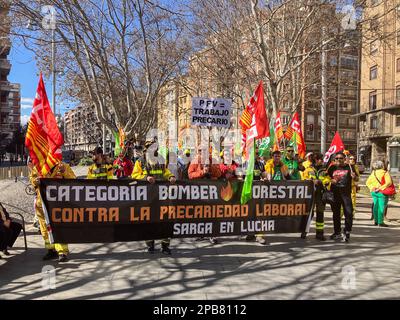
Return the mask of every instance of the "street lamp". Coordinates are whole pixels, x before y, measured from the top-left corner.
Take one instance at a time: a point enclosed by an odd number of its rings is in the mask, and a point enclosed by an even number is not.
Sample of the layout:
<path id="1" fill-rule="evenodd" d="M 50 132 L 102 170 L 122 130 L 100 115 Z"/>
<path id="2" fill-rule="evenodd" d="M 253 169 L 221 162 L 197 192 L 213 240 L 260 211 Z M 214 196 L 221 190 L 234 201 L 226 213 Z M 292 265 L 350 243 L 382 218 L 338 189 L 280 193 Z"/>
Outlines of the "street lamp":
<path id="1" fill-rule="evenodd" d="M 52 66 L 52 109 L 55 116 L 56 116 L 56 77 L 55 58 L 56 54 L 55 39 L 55 26 L 51 28 L 51 44 L 52 52 L 51 56 Z M 29 20 L 29 21 L 26 27 L 29 30 L 35 31 L 39 29 L 38 25 L 35 21 Z"/>

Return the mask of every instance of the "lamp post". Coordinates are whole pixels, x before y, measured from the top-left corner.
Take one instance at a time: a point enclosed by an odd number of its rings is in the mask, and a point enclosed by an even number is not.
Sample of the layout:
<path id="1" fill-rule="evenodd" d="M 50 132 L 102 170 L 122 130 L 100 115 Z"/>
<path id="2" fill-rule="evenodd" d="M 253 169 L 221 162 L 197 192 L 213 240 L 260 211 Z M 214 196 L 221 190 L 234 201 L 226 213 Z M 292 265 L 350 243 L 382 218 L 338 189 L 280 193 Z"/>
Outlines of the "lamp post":
<path id="1" fill-rule="evenodd" d="M 54 24 L 55 25 L 51 25 L 51 51 L 52 77 L 52 110 L 55 116 L 56 116 L 56 71 L 55 64 L 56 56 L 55 35 L 55 31 L 56 25 Z M 35 21 L 29 20 L 28 24 L 26 28 L 29 30 L 35 31 L 38 30 L 38 25 Z"/>

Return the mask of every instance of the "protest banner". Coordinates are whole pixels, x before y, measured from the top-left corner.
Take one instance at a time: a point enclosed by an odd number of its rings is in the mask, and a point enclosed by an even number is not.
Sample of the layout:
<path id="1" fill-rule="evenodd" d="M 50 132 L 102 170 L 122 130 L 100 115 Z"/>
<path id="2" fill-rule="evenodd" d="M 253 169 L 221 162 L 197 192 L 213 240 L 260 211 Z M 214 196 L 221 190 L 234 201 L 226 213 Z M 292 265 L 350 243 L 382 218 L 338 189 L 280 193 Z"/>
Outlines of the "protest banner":
<path id="1" fill-rule="evenodd" d="M 200 126 L 215 127 L 229 128 L 230 126 L 231 110 L 232 100 L 228 99 L 216 98 L 211 98 L 194 97 L 192 100 L 192 111 L 191 124 Z"/>
<path id="2" fill-rule="evenodd" d="M 272 233 L 299 233 L 304 232 L 313 202 L 313 181 L 304 181 L 254 182 L 252 189 L 252 198 L 245 204 L 241 206 L 240 199 L 243 181 L 216 181 L 204 180 L 181 182 L 174 184 L 159 182 L 151 184 L 129 180 L 114 180 L 110 181 L 77 179 L 72 180 L 62 179 L 41 179 L 40 190 L 51 242 L 61 243 L 84 243 L 134 241 L 153 239 L 198 237 L 203 236 L 225 236 Z"/>

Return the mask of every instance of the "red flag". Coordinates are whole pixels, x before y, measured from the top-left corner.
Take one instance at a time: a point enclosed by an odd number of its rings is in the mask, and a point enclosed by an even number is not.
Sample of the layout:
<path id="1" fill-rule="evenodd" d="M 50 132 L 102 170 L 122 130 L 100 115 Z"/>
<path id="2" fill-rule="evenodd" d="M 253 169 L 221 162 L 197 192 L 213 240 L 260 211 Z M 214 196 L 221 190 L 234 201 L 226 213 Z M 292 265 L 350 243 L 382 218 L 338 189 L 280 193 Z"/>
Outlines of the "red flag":
<path id="1" fill-rule="evenodd" d="M 324 163 L 328 162 L 332 154 L 334 154 L 340 151 L 346 150 L 345 149 L 345 147 L 340 136 L 338 132 L 336 132 L 329 149 L 326 153 L 324 159 Z"/>
<path id="2" fill-rule="evenodd" d="M 300 157 L 300 158 L 304 158 L 306 153 L 306 147 L 299 120 L 299 117 L 297 111 L 292 118 L 287 130 L 285 133 L 285 137 L 289 140 L 291 139 L 295 131 L 296 135 L 296 140 L 298 153 Z"/>
<path id="3" fill-rule="evenodd" d="M 263 84 L 261 80 L 258 86 L 255 91 L 242 115 L 240 122 L 242 129 L 242 133 L 248 134 L 249 136 L 245 137 L 247 141 L 254 138 L 259 139 L 269 136 L 269 125 L 266 113 L 264 99 Z"/>
<path id="4" fill-rule="evenodd" d="M 61 147 L 64 143 L 63 138 L 58 128 L 55 117 L 50 107 L 45 88 L 42 76 L 40 73 L 40 77 L 35 99 L 34 100 L 33 107 L 29 122 L 26 136 L 25 145 L 29 151 L 33 163 L 36 167 L 39 173 L 43 176 L 47 174 L 52 169 L 54 165 L 61 161 L 62 157 Z"/>
<path id="5" fill-rule="evenodd" d="M 283 135 L 283 130 L 280 116 L 280 112 L 279 112 L 275 121 L 274 128 L 275 126 L 275 133 L 278 144 L 280 144 L 280 143 L 283 138 L 284 134 Z"/>

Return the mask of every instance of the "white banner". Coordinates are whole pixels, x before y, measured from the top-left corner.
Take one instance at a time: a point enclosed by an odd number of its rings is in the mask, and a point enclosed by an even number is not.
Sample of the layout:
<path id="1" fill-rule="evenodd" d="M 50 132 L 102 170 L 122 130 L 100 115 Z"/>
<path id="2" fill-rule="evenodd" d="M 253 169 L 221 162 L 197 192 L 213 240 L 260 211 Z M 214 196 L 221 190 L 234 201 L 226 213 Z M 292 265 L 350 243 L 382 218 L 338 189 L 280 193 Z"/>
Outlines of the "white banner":
<path id="1" fill-rule="evenodd" d="M 191 124 L 193 125 L 215 127 L 221 127 L 228 128 L 230 127 L 231 109 L 232 101 L 231 99 L 215 98 L 211 98 L 193 97 L 192 100 L 192 111 Z"/>

